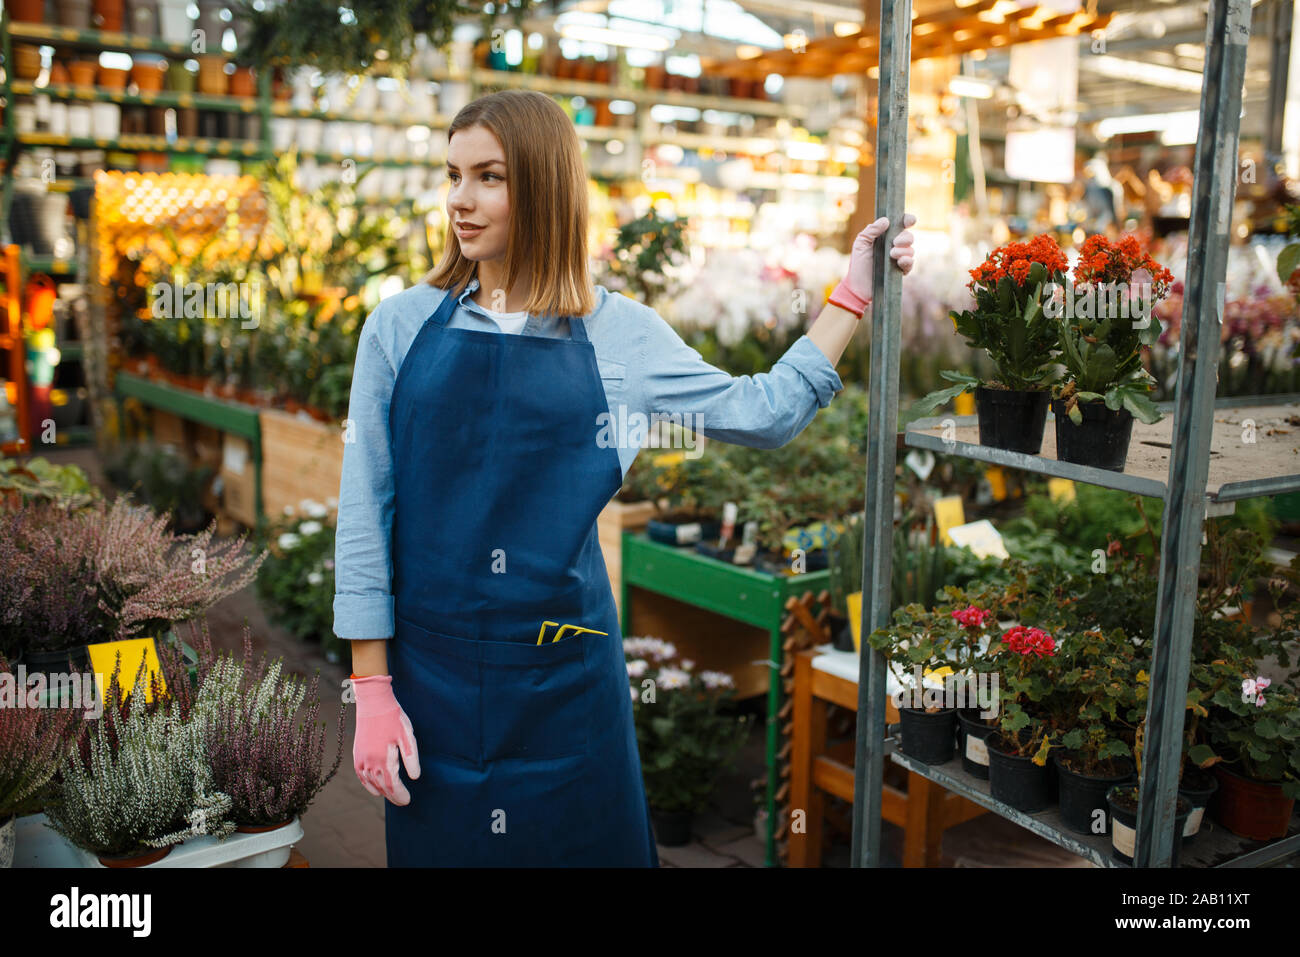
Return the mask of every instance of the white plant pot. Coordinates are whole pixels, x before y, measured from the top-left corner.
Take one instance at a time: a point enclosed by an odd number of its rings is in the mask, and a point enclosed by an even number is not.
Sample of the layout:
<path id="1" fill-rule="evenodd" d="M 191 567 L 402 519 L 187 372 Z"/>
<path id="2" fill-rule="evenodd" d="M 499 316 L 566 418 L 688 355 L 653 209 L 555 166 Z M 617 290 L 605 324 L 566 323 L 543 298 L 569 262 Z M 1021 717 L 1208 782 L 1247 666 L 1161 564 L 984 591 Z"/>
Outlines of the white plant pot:
<path id="1" fill-rule="evenodd" d="M 96 102 L 91 105 L 93 134 L 94 138 L 107 140 L 116 139 L 120 133 L 121 107 L 115 103 L 108 103 Z"/>
<path id="2" fill-rule="evenodd" d="M 293 142 L 295 130 L 295 119 L 284 117 L 272 117 L 271 122 L 271 138 L 274 151 L 281 152 L 288 150 Z"/>
<path id="3" fill-rule="evenodd" d="M 353 140 L 355 155 L 359 157 L 370 157 L 375 155 L 375 127 L 367 123 L 352 124 L 351 132 Z M 382 132 L 383 128 L 377 128 Z"/>
<path id="4" fill-rule="evenodd" d="M 380 177 L 371 177 L 381 180 L 380 194 L 384 196 L 395 196 L 401 193 L 403 181 L 403 169 L 398 166 L 382 169 Z"/>
<path id="5" fill-rule="evenodd" d="M 53 102 L 50 107 L 49 124 L 50 131 L 54 136 L 68 136 L 68 104 L 63 102 Z"/>
<path id="6" fill-rule="evenodd" d="M 13 111 L 16 131 L 20 134 L 32 133 L 36 132 L 37 118 L 37 108 L 35 103 L 18 103 L 13 106 Z"/>
<path id="7" fill-rule="evenodd" d="M 321 119 L 311 118 L 297 119 L 297 139 L 301 152 L 314 152 L 320 150 L 324 123 Z"/>
<path id="8" fill-rule="evenodd" d="M 464 82 L 452 81 L 442 84 L 439 93 L 437 111 L 440 115 L 453 116 L 470 101 L 470 85 Z"/>
<path id="9" fill-rule="evenodd" d="M 377 108 L 379 96 L 379 92 L 373 78 L 362 78 L 350 111 L 355 115 L 373 114 Z"/>
<path id="10" fill-rule="evenodd" d="M 68 103 L 67 115 L 68 135 L 75 138 L 91 138 L 92 126 L 91 109 L 89 104 L 77 103 Z"/>
<path id="11" fill-rule="evenodd" d="M 188 0 L 159 0 L 159 20 L 161 37 L 164 41 L 188 45 L 192 40 L 191 34 L 194 24 L 188 13 Z"/>
<path id="12" fill-rule="evenodd" d="M 0 869 L 10 868 L 13 862 L 16 842 L 16 835 L 15 818 L 11 816 L 0 827 Z"/>

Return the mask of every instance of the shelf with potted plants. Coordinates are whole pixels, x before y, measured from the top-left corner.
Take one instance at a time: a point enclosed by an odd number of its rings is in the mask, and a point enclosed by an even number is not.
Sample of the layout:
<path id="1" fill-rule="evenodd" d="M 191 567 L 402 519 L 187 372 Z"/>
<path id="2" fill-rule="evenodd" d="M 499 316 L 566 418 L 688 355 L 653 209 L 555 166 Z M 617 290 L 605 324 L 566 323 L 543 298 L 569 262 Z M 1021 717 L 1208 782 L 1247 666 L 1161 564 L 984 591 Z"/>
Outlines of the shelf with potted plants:
<path id="1" fill-rule="evenodd" d="M 1141 771 L 1146 705 L 1152 667 L 1152 630 L 1132 623 L 1154 620 L 1156 582 L 1147 562 L 1114 541 L 1106 551 L 1107 570 L 1060 573 L 1021 561 L 1010 562 L 1011 584 L 948 590 L 933 610 L 914 604 L 896 610 L 891 626 L 872 633 L 870 642 L 900 675 L 919 665 L 927 677 L 951 673 L 968 692 L 964 708 L 952 700 L 900 709 L 902 742 L 892 759 L 1100 866 L 1127 866 L 1132 863 L 1135 803 L 1131 791 Z M 1295 684 L 1300 670 L 1288 674 L 1287 642 L 1297 633 L 1295 603 L 1278 601 L 1286 587 L 1300 583 L 1296 569 L 1268 586 L 1278 608 L 1285 608 L 1279 629 L 1257 634 L 1246 619 L 1226 614 L 1236 588 L 1265 567 L 1266 538 L 1248 529 L 1226 530 L 1216 525 L 1210 528 L 1206 586 L 1199 594 L 1181 762 L 1175 866 L 1241 866 L 1282 858 L 1300 846 L 1300 816 L 1292 812 L 1300 788 L 1300 701 Z M 1241 791 L 1271 802 L 1266 816 L 1250 813 Z M 1273 680 L 1259 675 L 1262 661 L 1281 661 Z M 973 682 L 996 674 L 1000 682 L 979 687 L 980 714 Z"/>
<path id="2" fill-rule="evenodd" d="M 1159 338 L 1163 326 L 1151 308 L 1168 294 L 1170 275 L 1128 236 L 1113 245 L 1100 235 L 1087 238 L 1070 282 L 1063 251 L 1046 235 L 997 249 L 970 274 L 976 309 L 951 313 L 954 325 L 973 347 L 984 349 L 998 373 L 987 383 L 964 373 L 942 372 L 954 385 L 916 401 L 905 437 L 906 445 L 1157 497 L 1166 493 L 1173 423 L 1149 397 L 1154 380 L 1142 364 L 1145 350 Z M 1300 402 L 1286 396 L 1216 402 L 1206 500 L 1218 504 L 1300 489 L 1300 475 L 1288 430 L 1300 421 Z M 975 391 L 977 417 L 926 415 L 959 394 Z M 1043 432 L 1050 403 L 1053 428 Z"/>

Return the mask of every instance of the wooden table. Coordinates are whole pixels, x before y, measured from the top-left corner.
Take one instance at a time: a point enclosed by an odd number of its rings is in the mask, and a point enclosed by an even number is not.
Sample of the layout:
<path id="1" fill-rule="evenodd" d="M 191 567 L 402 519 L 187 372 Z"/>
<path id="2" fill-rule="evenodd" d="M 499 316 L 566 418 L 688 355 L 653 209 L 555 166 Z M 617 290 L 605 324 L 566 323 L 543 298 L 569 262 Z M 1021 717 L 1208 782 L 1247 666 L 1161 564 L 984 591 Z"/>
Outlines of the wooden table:
<path id="1" fill-rule="evenodd" d="M 858 711 L 858 683 L 846 676 L 846 663 L 851 660 L 856 671 L 856 654 L 829 651 L 827 646 L 798 653 L 795 664 L 794 723 L 791 772 L 791 809 L 806 809 L 804 832 L 790 831 L 788 861 L 790 867 L 820 867 L 826 792 L 853 803 L 854 796 L 853 740 L 827 747 L 827 703 Z M 909 771 L 905 790 L 887 782 L 883 783 L 882 819 L 904 828 L 903 867 L 939 867 L 943 831 L 987 812 L 982 807 Z M 886 701 L 887 723 L 894 724 L 900 719 L 892 702 Z"/>

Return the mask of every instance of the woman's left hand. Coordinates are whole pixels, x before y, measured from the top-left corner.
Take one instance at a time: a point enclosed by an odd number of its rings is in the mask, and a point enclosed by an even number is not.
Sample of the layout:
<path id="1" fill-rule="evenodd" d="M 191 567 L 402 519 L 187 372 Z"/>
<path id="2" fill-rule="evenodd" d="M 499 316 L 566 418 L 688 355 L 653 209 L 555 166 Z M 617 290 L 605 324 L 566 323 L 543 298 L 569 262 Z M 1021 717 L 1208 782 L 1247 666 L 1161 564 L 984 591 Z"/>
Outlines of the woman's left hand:
<path id="1" fill-rule="evenodd" d="M 875 241 L 887 232 L 889 220 L 882 216 L 863 229 L 855 239 L 851 252 L 848 273 L 832 295 L 832 299 L 844 301 L 846 305 L 857 305 L 860 301 L 863 309 L 872 301 L 874 294 L 872 283 L 874 251 Z M 914 262 L 914 238 L 908 229 L 916 223 L 915 215 L 905 213 L 903 219 L 903 230 L 895 238 L 889 254 L 903 274 L 910 272 Z"/>

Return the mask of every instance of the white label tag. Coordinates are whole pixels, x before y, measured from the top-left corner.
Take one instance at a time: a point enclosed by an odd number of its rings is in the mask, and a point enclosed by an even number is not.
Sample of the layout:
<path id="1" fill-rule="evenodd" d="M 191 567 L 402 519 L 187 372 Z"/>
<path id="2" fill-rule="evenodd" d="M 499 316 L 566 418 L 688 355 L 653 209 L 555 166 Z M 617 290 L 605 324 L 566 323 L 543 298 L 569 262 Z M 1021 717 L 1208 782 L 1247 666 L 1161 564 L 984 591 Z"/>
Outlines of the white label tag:
<path id="1" fill-rule="evenodd" d="M 699 541 L 702 535 L 702 526 L 698 523 L 691 523 L 676 526 L 676 539 L 678 544 L 692 544 Z"/>
<path id="2" fill-rule="evenodd" d="M 1112 841 L 1114 848 L 1126 856 L 1133 858 L 1135 847 L 1135 829 L 1131 828 L 1112 817 Z"/>
<path id="3" fill-rule="evenodd" d="M 248 459 L 248 448 L 241 443 L 226 442 L 223 447 L 222 463 L 224 469 L 236 475 L 242 475 Z"/>
<path id="4" fill-rule="evenodd" d="M 1183 832 L 1183 836 L 1187 837 L 1197 833 L 1204 813 L 1205 808 L 1194 808 L 1186 820 L 1185 826 Z"/>
<path id="5" fill-rule="evenodd" d="M 966 757 L 975 764 L 987 766 L 989 762 L 987 745 L 985 740 L 974 735 L 967 733 L 966 738 Z"/>

